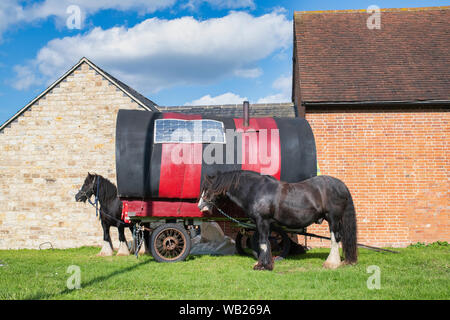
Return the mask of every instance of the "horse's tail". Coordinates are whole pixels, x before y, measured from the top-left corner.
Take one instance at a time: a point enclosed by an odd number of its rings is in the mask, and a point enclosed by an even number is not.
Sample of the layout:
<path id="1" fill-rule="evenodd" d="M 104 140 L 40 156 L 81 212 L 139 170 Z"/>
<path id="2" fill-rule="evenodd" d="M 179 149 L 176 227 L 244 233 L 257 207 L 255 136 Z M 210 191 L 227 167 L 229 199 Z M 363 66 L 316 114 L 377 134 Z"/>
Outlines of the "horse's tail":
<path id="1" fill-rule="evenodd" d="M 356 215 L 353 201 L 350 192 L 349 194 L 349 198 L 343 214 L 341 228 L 342 246 L 345 258 L 344 263 L 349 264 L 356 264 L 358 252 L 357 251 L 357 232 Z"/>

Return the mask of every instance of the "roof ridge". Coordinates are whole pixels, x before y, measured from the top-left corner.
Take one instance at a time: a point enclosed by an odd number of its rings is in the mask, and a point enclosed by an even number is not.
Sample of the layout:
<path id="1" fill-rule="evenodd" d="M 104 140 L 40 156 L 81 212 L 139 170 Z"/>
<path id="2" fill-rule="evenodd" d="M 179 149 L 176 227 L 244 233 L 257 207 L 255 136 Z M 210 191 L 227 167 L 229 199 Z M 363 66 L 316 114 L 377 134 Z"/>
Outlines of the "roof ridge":
<path id="1" fill-rule="evenodd" d="M 79 62 L 85 62 L 89 65 L 95 69 L 111 82 L 119 88 L 129 96 L 138 102 L 142 107 L 147 108 L 154 111 L 153 109 L 157 109 L 157 104 L 140 93 L 131 87 L 110 74 L 95 64 L 87 58 L 83 57 Z"/>
<path id="2" fill-rule="evenodd" d="M 444 10 L 450 10 L 450 6 L 437 6 L 433 7 L 421 7 L 399 8 L 380 8 L 380 12 L 408 12 L 421 11 Z M 343 10 L 324 10 L 302 11 L 294 11 L 294 16 L 304 14 L 322 14 L 345 13 L 367 13 L 367 9 L 347 9 Z"/>
<path id="3" fill-rule="evenodd" d="M 158 105 L 158 109 L 170 109 L 168 108 L 176 109 L 197 108 L 231 108 L 242 107 L 242 104 L 219 104 L 217 105 L 197 105 L 175 106 L 162 106 Z M 287 105 L 292 106 L 294 102 L 276 102 L 272 103 L 250 103 L 250 107 L 255 107 L 274 106 L 282 106 L 284 105 L 289 106 Z"/>

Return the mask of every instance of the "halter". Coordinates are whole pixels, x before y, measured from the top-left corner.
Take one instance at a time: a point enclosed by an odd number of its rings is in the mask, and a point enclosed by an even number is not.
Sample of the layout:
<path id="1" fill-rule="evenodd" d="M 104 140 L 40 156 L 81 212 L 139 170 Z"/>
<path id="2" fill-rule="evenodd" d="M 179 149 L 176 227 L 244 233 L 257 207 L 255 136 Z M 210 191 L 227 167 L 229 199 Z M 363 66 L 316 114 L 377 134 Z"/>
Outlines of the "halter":
<path id="1" fill-rule="evenodd" d="M 99 219 L 101 218 L 99 214 L 98 202 L 99 196 L 98 198 L 99 191 L 100 180 L 99 182 L 100 176 L 96 175 L 95 175 L 94 185 L 95 185 L 96 181 L 97 183 L 96 193 L 94 193 L 94 186 L 93 186 L 91 190 L 92 192 L 91 197 L 93 193 L 94 195 L 95 194 L 95 200 L 93 203 L 90 199 L 86 192 L 81 189 L 80 188 L 79 192 L 86 197 L 88 202 L 93 206 L 95 206 L 96 210 L 96 217 L 99 217 Z"/>

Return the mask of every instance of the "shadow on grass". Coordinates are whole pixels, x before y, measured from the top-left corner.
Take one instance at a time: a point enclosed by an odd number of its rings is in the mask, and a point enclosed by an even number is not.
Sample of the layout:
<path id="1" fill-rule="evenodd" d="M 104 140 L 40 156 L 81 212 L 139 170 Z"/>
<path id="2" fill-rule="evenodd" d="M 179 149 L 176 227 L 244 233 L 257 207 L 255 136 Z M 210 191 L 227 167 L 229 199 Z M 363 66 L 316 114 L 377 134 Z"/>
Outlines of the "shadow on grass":
<path id="1" fill-rule="evenodd" d="M 141 262 L 132 266 L 115 271 L 107 275 L 100 276 L 82 284 L 81 289 L 91 286 L 95 284 L 109 279 L 117 275 L 129 272 L 134 270 L 150 262 L 154 262 L 154 260 L 149 259 Z M 72 292 L 77 289 L 66 289 L 59 292 L 50 294 L 48 293 L 40 293 L 26 297 L 25 296 L 24 300 L 33 300 L 48 299 L 59 296 L 67 294 Z"/>
<path id="2" fill-rule="evenodd" d="M 325 261 L 329 254 L 330 253 L 324 252 L 307 253 L 309 252 L 303 254 L 289 255 L 284 259 L 287 260 L 301 260 L 318 259 L 322 259 Z"/>

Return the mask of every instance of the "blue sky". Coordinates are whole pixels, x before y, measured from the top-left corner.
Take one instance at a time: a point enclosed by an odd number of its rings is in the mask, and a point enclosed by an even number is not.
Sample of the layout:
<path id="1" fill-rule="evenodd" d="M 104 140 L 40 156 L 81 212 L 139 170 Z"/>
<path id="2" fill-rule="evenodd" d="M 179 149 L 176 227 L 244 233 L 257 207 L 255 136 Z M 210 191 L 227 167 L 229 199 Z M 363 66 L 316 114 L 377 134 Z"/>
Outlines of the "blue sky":
<path id="1" fill-rule="evenodd" d="M 382 8 L 438 6 L 449 5 L 449 1 L 401 1 L 348 1 L 314 1 L 202 0 L 44 0 L 38 1 L 0 0 L 0 125 L 8 119 L 84 56 L 160 105 L 210 104 L 239 103 L 246 98 L 252 103 L 289 101 L 291 92 L 292 54 L 292 20 L 294 11 L 314 10 L 364 9 L 374 4 Z"/>

